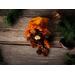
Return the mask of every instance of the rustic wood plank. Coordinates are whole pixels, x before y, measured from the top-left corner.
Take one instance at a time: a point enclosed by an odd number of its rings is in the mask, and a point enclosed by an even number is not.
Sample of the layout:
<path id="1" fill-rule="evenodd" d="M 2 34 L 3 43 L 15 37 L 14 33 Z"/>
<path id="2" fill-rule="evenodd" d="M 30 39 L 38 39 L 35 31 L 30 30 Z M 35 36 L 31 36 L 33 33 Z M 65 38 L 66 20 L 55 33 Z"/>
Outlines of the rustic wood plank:
<path id="1" fill-rule="evenodd" d="M 8 28 L 0 28 L 0 31 L 5 31 L 3 32 L 8 31 L 24 31 L 24 29 L 20 29 Z"/>
<path id="2" fill-rule="evenodd" d="M 0 44 L 9 45 L 23 45 L 30 46 L 30 44 L 26 42 L 20 41 L 0 41 Z"/>
<path id="3" fill-rule="evenodd" d="M 0 41 L 0 44 L 5 45 L 19 45 L 26 46 L 30 46 L 32 45 L 28 42 L 20 41 Z M 53 43 L 52 48 L 64 48 L 62 46 L 58 46 L 54 44 Z"/>

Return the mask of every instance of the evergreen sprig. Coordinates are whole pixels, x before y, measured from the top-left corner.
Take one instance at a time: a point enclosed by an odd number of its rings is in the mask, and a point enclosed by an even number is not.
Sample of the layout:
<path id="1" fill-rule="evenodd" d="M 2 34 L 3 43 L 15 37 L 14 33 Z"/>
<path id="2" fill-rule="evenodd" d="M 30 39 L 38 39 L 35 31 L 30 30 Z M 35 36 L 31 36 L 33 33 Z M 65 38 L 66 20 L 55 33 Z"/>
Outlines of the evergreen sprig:
<path id="1" fill-rule="evenodd" d="M 17 19 L 18 21 L 19 16 L 23 15 L 22 14 L 22 10 L 20 9 L 12 9 L 8 14 L 6 18 L 6 23 L 12 25 L 15 23 L 16 23 Z"/>
<path id="2" fill-rule="evenodd" d="M 74 44 L 75 44 L 75 21 L 66 19 L 67 18 L 63 18 L 61 22 L 59 24 L 57 29 L 60 33 L 61 31 L 61 33 L 64 38 L 65 42 L 68 42 L 66 43 L 70 42 Z"/>

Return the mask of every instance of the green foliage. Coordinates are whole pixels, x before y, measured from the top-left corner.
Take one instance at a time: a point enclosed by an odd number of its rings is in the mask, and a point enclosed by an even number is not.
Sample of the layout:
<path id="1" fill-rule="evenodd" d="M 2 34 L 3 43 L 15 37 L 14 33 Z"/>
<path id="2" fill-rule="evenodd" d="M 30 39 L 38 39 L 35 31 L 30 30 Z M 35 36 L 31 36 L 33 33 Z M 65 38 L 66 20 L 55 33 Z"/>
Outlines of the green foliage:
<path id="1" fill-rule="evenodd" d="M 20 9 L 12 9 L 8 14 L 6 18 L 6 23 L 10 25 L 12 25 L 17 22 L 18 18 L 22 15 L 22 10 Z"/>
<path id="2" fill-rule="evenodd" d="M 66 43 L 70 42 L 74 44 L 75 44 L 75 21 L 72 21 L 75 20 L 75 18 L 72 20 L 69 20 L 73 18 L 67 19 L 69 18 L 63 18 L 61 22 L 59 24 L 57 29 L 60 33 L 61 31 L 61 33 L 64 38 L 65 42 L 68 42 Z"/>
<path id="3" fill-rule="evenodd" d="M 72 54 L 66 53 L 64 57 L 64 61 L 65 59 L 64 64 L 69 65 L 75 65 L 75 54 Z"/>

